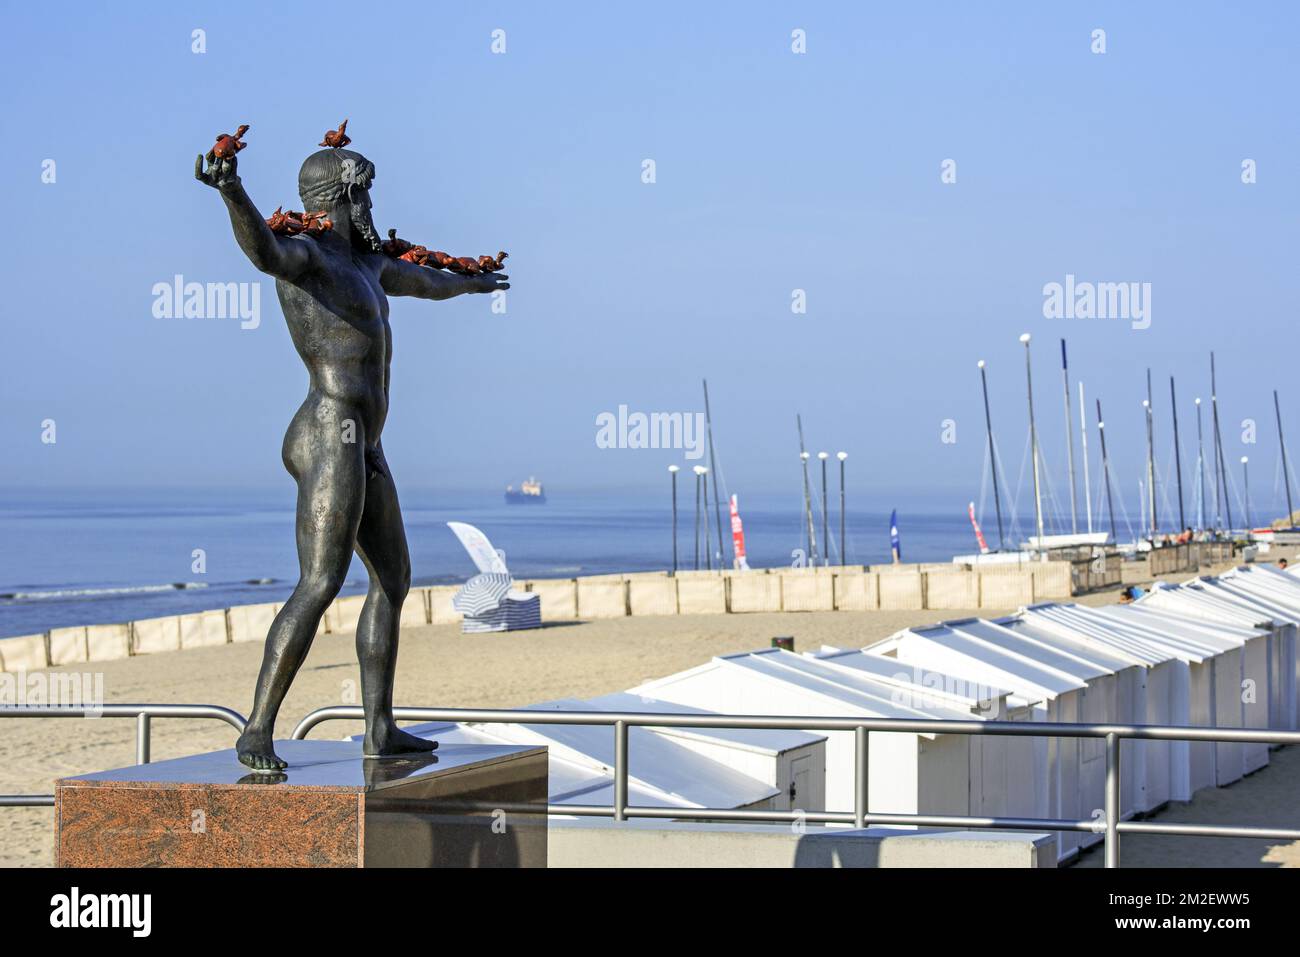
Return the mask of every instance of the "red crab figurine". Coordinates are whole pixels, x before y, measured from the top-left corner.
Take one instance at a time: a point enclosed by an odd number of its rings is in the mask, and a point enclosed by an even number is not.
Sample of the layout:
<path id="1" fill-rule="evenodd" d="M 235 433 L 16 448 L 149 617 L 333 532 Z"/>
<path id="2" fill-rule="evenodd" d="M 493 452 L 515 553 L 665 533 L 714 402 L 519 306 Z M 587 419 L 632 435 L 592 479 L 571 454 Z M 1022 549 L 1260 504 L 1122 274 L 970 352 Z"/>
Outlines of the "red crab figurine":
<path id="1" fill-rule="evenodd" d="M 503 261 L 509 255 L 504 251 L 500 251 L 495 258 L 491 256 L 487 255 L 480 256 L 478 262 L 480 268 L 483 272 L 488 273 L 499 271 L 503 268 Z"/>
<path id="2" fill-rule="evenodd" d="M 390 229 L 388 232 L 389 239 L 380 244 L 385 254 L 392 258 L 400 258 L 412 248 L 412 244 L 404 240 L 398 238 L 396 234 L 396 229 Z"/>
<path id="3" fill-rule="evenodd" d="M 303 231 L 312 236 L 317 236 L 332 229 L 332 221 L 327 218 L 327 211 L 319 211 L 314 213 L 304 213 L 302 218 L 303 226 Z"/>
<path id="4" fill-rule="evenodd" d="M 220 159 L 228 159 L 234 157 L 236 153 L 245 148 L 246 144 L 242 142 L 242 138 L 250 128 L 247 124 L 239 126 L 235 134 L 219 134 L 212 151 L 215 156 Z"/>
<path id="5" fill-rule="evenodd" d="M 352 141 L 346 134 L 347 119 L 345 119 L 336 130 L 330 130 L 325 133 L 322 141 L 319 146 L 338 149 L 346 146 Z"/>
<path id="6" fill-rule="evenodd" d="M 278 207 L 266 221 L 267 225 L 273 233 L 280 234 L 287 231 L 286 226 L 289 219 L 289 214 L 283 213 L 282 207 Z"/>

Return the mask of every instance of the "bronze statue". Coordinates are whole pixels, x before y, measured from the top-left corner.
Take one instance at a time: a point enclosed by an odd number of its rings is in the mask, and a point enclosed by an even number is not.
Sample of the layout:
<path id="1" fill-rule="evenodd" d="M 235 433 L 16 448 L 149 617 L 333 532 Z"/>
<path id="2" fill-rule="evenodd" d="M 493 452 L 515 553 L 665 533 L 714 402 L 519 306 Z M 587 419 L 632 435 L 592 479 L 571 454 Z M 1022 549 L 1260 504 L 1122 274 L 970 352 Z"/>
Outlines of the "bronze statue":
<path id="1" fill-rule="evenodd" d="M 272 230 L 243 189 L 235 164 L 246 126 L 227 138 L 195 162 L 195 178 L 220 192 L 228 211 L 236 240 L 255 267 L 275 278 L 277 293 L 293 341 L 309 372 L 309 393 L 288 428 L 282 448 L 283 463 L 297 483 L 296 535 L 301 579 L 270 627 L 250 719 L 236 746 L 239 760 L 255 771 L 275 774 L 287 766 L 272 748 L 277 711 L 309 649 L 323 613 L 344 582 L 354 548 L 369 572 L 369 589 L 356 631 L 365 718 L 364 755 L 381 756 L 433 751 L 438 745 L 398 729 L 392 711 L 400 611 L 410 585 L 410 560 L 396 491 L 380 441 L 388 407 L 391 346 L 387 296 L 411 296 L 435 300 L 510 288 L 501 273 L 456 274 L 385 255 L 371 217 L 370 188 L 376 174 L 373 164 L 359 153 L 332 145 L 309 156 L 300 169 L 298 186 L 304 210 L 316 211 L 308 222 L 318 224 L 287 236 Z"/>

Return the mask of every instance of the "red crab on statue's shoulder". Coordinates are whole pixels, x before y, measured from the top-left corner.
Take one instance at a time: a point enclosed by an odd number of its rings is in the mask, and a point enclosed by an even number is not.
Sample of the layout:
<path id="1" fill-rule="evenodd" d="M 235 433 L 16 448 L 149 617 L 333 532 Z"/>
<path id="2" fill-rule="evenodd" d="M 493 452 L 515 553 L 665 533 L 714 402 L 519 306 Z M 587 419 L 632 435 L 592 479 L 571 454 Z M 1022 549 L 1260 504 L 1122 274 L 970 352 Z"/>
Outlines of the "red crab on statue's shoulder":
<path id="1" fill-rule="evenodd" d="M 332 222 L 326 217 L 326 211 L 311 213 L 299 213 L 295 211 L 282 211 L 282 207 L 277 207 L 276 211 L 266 221 L 268 228 L 277 235 L 293 236 L 302 233 L 312 236 L 317 236 L 332 229 Z"/>
<path id="2" fill-rule="evenodd" d="M 243 142 L 242 138 L 250 128 L 246 123 L 239 126 L 234 134 L 223 133 L 217 136 L 212 152 L 218 159 L 228 159 L 234 157 L 236 153 L 245 148 L 247 144 Z"/>

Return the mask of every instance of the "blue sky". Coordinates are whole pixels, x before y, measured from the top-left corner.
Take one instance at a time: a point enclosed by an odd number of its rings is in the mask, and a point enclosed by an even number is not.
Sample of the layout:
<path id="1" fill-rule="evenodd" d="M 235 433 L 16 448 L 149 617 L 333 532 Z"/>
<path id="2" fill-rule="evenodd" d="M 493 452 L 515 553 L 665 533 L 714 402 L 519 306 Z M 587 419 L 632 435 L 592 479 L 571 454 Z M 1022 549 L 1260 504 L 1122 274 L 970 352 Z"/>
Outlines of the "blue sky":
<path id="1" fill-rule="evenodd" d="M 1145 368 L 1154 370 L 1161 468 L 1169 443 L 1168 375 L 1178 376 L 1185 453 L 1194 454 L 1194 396 L 1209 397 L 1209 350 L 1216 350 L 1228 462 L 1250 454 L 1255 497 L 1271 499 L 1277 473 L 1271 389 L 1279 388 L 1293 437 L 1300 434 L 1294 282 L 1298 200 L 1293 4 L 830 4 L 494 4 L 381 7 L 319 3 L 8 7 L 0 40 L 0 77 L 8 91 L 0 172 L 7 186 L 5 372 L 0 378 L 0 486 L 22 489 L 74 486 L 284 486 L 279 442 L 307 387 L 268 280 L 262 283 L 262 325 L 153 317 L 154 283 L 258 281 L 235 245 L 219 197 L 191 179 L 193 156 L 240 122 L 252 124 L 239 171 L 259 208 L 297 207 L 296 169 L 327 129 L 349 116 L 353 146 L 376 163 L 375 224 L 456 254 L 510 250 L 508 314 L 493 316 L 485 296 L 440 303 L 394 301 L 392 405 L 384 448 L 403 487 L 491 490 L 534 472 L 554 487 L 628 492 L 660 487 L 675 451 L 598 449 L 595 417 L 606 410 L 697 411 L 706 375 L 728 488 L 744 493 L 797 492 L 794 415 L 801 412 L 811 448 L 848 449 L 855 492 L 961 504 L 978 494 L 984 445 L 976 360 L 987 359 L 1004 463 L 1017 473 L 1026 429 L 1021 331 L 1035 335 L 1035 384 L 1046 462 L 1064 493 L 1058 337 L 1068 337 L 1073 375 L 1104 401 L 1118 485 L 1134 508 L 1143 452 Z M 1042 286 L 1070 274 L 1085 282 L 1151 282 L 1151 328 L 1135 331 L 1127 321 L 1045 319 Z M 1258 445 L 1240 443 L 1244 418 L 1258 421 Z M 807 313 L 791 313 L 792 290 L 806 290 Z M 56 420 L 57 443 L 41 443 L 42 420 Z M 1257 183 L 1241 183 L 1242 160 L 1257 162 Z M 207 53 L 190 52 L 193 29 L 205 30 Z M 793 29 L 806 30 L 807 53 L 791 52 Z M 956 160 L 957 182 L 940 182 L 943 160 Z M 41 182 L 43 160 L 56 160 L 57 182 Z M 506 53 L 491 52 L 492 30 L 505 30 Z M 1106 53 L 1089 50 L 1096 28 L 1106 30 Z M 955 444 L 940 441 L 947 418 L 958 424 Z M 656 183 L 642 183 L 643 160 L 655 160 Z"/>

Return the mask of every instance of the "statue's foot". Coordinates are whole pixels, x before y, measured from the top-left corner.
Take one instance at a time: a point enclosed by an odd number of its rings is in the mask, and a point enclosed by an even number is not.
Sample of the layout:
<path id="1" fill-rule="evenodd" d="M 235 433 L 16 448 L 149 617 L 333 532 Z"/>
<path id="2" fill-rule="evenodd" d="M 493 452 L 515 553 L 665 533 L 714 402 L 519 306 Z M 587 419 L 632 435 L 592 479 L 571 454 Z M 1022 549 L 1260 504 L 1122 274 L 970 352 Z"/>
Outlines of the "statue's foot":
<path id="1" fill-rule="evenodd" d="M 257 773 L 276 774 L 286 768 L 287 764 L 275 754 L 271 733 L 248 728 L 241 734 L 236 745 L 237 756 L 240 762 Z"/>
<path id="2" fill-rule="evenodd" d="M 381 723 L 366 732 L 362 753 L 367 757 L 390 756 L 403 754 L 432 752 L 438 748 L 438 742 L 415 736 L 398 728 L 395 723 Z"/>

